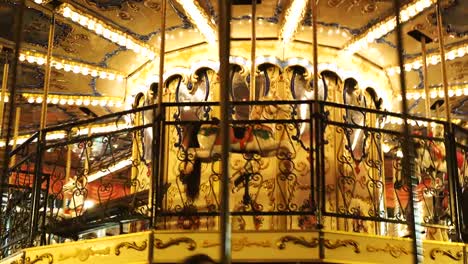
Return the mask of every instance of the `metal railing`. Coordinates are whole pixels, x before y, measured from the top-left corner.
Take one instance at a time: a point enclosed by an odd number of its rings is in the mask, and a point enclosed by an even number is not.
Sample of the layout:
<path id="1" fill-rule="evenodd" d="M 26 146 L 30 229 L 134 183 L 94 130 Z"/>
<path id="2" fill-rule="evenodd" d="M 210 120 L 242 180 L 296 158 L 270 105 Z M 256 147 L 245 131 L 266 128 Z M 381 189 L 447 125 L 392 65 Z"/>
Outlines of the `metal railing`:
<path id="1" fill-rule="evenodd" d="M 389 119 L 402 121 L 400 114 L 327 102 L 303 101 L 277 101 L 233 102 L 230 107 L 229 136 L 231 143 L 229 163 L 231 217 L 233 230 L 339 230 L 389 236 L 411 236 L 409 216 L 415 214 L 424 228 L 426 239 L 460 241 L 465 237 L 465 225 L 467 210 L 463 207 L 468 181 L 468 132 L 454 124 L 410 116 L 416 182 L 414 211 L 410 211 L 411 180 L 404 175 L 402 146 L 404 135 L 399 126 L 389 126 Z M 219 103 L 163 103 L 160 116 L 153 119 L 154 105 L 44 129 L 9 153 L 15 158 L 9 169 L 9 186 L 2 198 L 6 201 L 2 215 L 2 257 L 7 256 L 24 247 L 63 242 L 67 239 L 78 239 L 90 231 L 109 226 L 140 221 L 142 226 L 129 228 L 129 232 L 150 229 L 219 230 L 220 200 L 220 182 Z M 152 119 L 160 123 L 159 139 L 152 140 Z M 150 163 L 158 162 L 158 171 L 153 171 Z M 235 113 L 250 112 L 249 119 Z"/>

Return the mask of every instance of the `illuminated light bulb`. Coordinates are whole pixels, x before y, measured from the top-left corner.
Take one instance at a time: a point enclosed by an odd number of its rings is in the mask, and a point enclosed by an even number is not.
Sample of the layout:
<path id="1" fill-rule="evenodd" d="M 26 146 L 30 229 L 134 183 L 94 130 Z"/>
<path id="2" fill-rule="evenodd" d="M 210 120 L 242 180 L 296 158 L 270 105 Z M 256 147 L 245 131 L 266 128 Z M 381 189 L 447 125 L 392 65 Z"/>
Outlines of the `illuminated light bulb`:
<path id="1" fill-rule="evenodd" d="M 391 69 L 388 69 L 387 73 L 391 76 L 392 76 L 396 73 L 395 72 L 394 68 L 389 68 Z"/>
<path id="2" fill-rule="evenodd" d="M 409 20 L 409 16 L 407 11 L 405 10 L 403 10 L 400 14 L 401 21 L 402 21 L 404 22 Z"/>
<path id="3" fill-rule="evenodd" d="M 81 99 L 77 99 L 75 102 L 76 105 L 79 106 L 83 103 L 83 100 Z"/>
<path id="4" fill-rule="evenodd" d="M 19 58 L 20 62 L 21 60 L 22 62 L 26 60 L 26 56 L 24 54 L 20 54 Z"/>
<path id="5" fill-rule="evenodd" d="M 437 97 L 437 92 L 436 91 L 432 91 L 430 94 L 430 96 L 433 100 L 434 99 Z"/>
<path id="6" fill-rule="evenodd" d="M 73 68 L 73 72 L 76 73 L 80 73 L 81 69 L 79 66 L 74 66 Z"/>
<path id="7" fill-rule="evenodd" d="M 424 99 L 426 98 L 426 94 L 425 93 L 421 93 L 421 98 Z"/>
<path id="8" fill-rule="evenodd" d="M 450 90 L 449 89 L 448 94 L 449 97 L 453 97 L 455 95 L 455 91 L 454 90 Z"/>
<path id="9" fill-rule="evenodd" d="M 88 20 L 88 23 L 87 28 L 90 30 L 94 30 L 96 25 L 96 22 L 93 20 Z"/>
<path id="10" fill-rule="evenodd" d="M 84 75 L 88 75 L 89 73 L 89 69 L 86 67 L 84 67 L 81 69 L 81 73 Z"/>
<path id="11" fill-rule="evenodd" d="M 42 97 L 37 97 L 35 101 L 37 102 L 35 103 L 39 103 L 37 104 L 42 103 L 43 100 Z"/>
<path id="12" fill-rule="evenodd" d="M 463 93 L 464 95 L 468 95 L 468 88 L 464 88 Z"/>
<path id="13" fill-rule="evenodd" d="M 447 59 L 450 60 L 454 60 L 456 58 L 455 53 L 456 52 L 449 52 L 447 55 Z"/>
<path id="14" fill-rule="evenodd" d="M 83 105 L 88 106 L 90 104 L 90 100 L 88 99 L 84 99 L 83 101 Z"/>
<path id="15" fill-rule="evenodd" d="M 101 72 L 100 71 L 99 76 L 101 79 L 106 79 L 107 77 L 107 73 L 105 72 Z"/>
<path id="16" fill-rule="evenodd" d="M 407 64 L 405 65 L 404 66 L 404 70 L 408 72 L 409 71 L 411 71 L 412 67 L 412 65 L 411 64 Z"/>
<path id="17" fill-rule="evenodd" d="M 99 100 L 92 100 L 91 105 L 93 106 L 97 106 L 99 104 Z"/>
<path id="18" fill-rule="evenodd" d="M 53 104 L 57 104 L 59 102 L 59 98 L 55 97 L 53 99 L 52 97 L 51 103 Z"/>
<path id="19" fill-rule="evenodd" d="M 65 99 L 60 99 L 59 104 L 61 105 L 65 105 L 67 102 L 67 100 Z"/>
<path id="20" fill-rule="evenodd" d="M 430 60 L 430 64 L 435 65 L 439 62 L 439 57 L 435 55 L 433 56 L 431 56 Z"/>
<path id="21" fill-rule="evenodd" d="M 78 13 L 74 12 L 72 12 L 71 15 L 71 19 L 73 22 L 77 22 L 78 21 L 80 17 Z"/>
<path id="22" fill-rule="evenodd" d="M 65 18 L 69 18 L 70 17 L 72 12 L 70 8 L 69 7 L 65 7 L 63 10 L 62 14 Z"/>
<path id="23" fill-rule="evenodd" d="M 7 96 L 4 97 L 4 102 L 7 103 L 9 102 L 9 97 Z"/>
<path id="24" fill-rule="evenodd" d="M 442 90 L 438 92 L 438 96 L 441 98 L 445 97 L 444 96 L 444 92 Z"/>
<path id="25" fill-rule="evenodd" d="M 84 16 L 82 16 L 79 20 L 79 24 L 83 26 L 86 26 L 88 23 L 88 18 L 87 18 Z"/>
<path id="26" fill-rule="evenodd" d="M 118 40 L 118 44 L 122 46 L 127 46 L 127 38 L 124 36 L 120 36 Z"/>
<path id="27" fill-rule="evenodd" d="M 110 30 L 108 29 L 104 29 L 103 32 L 103 36 L 108 39 L 110 38 L 111 34 Z"/>
<path id="28" fill-rule="evenodd" d="M 413 95 L 414 100 L 416 100 L 420 98 L 421 97 L 421 93 L 417 92 L 416 91 Z"/>
<path id="29" fill-rule="evenodd" d="M 36 62 L 36 58 L 33 56 L 29 56 L 25 59 L 30 63 L 35 63 Z"/>
<path id="30" fill-rule="evenodd" d="M 105 105 L 106 107 L 107 102 L 107 101 L 108 100 L 104 99 L 100 101 L 99 105 L 104 107 Z"/>
<path id="31" fill-rule="evenodd" d="M 455 95 L 458 96 L 462 96 L 463 94 L 463 90 L 462 89 L 458 89 L 455 91 Z"/>
<path id="32" fill-rule="evenodd" d="M 399 149 L 396 153 L 396 156 L 400 158 L 403 158 L 403 152 L 400 150 Z"/>
<path id="33" fill-rule="evenodd" d="M 65 72 L 67 72 L 71 71 L 71 67 L 72 69 L 71 65 L 67 64 L 65 64 L 63 69 L 64 69 Z"/>
<path id="34" fill-rule="evenodd" d="M 416 61 L 412 63 L 412 68 L 416 70 L 422 67 L 422 65 L 420 61 Z"/>
<path id="35" fill-rule="evenodd" d="M 93 77 L 97 77 L 99 75 L 97 70 L 92 70 L 90 75 Z"/>
<path id="36" fill-rule="evenodd" d="M 35 101 L 34 97 L 29 97 L 28 99 L 28 103 L 34 103 Z"/>
<path id="37" fill-rule="evenodd" d="M 120 39 L 118 34 L 114 32 L 112 33 L 111 34 L 111 41 L 114 42 L 118 42 Z"/>
<path id="38" fill-rule="evenodd" d="M 406 99 L 409 100 L 413 99 L 413 94 L 411 93 L 407 93 L 406 95 Z"/>
<path id="39" fill-rule="evenodd" d="M 41 57 L 39 57 L 38 59 L 37 57 L 36 63 L 39 65 L 43 65 L 45 63 L 45 59 Z"/>
<path id="40" fill-rule="evenodd" d="M 118 107 L 122 107 L 123 103 L 121 101 L 117 101 L 115 106 Z"/>
<path id="41" fill-rule="evenodd" d="M 114 102 L 111 100 L 109 100 L 107 105 L 110 107 L 113 107 L 114 106 Z"/>
<path id="42" fill-rule="evenodd" d="M 100 35 L 103 34 L 103 26 L 101 24 L 97 23 L 96 22 L 95 29 L 96 34 Z"/>
<path id="43" fill-rule="evenodd" d="M 125 79 L 124 78 L 122 75 L 118 75 L 117 77 L 117 81 L 120 82 L 121 82 Z"/>
<path id="44" fill-rule="evenodd" d="M 75 103 L 73 99 L 72 100 L 71 98 L 67 100 L 67 104 L 69 105 L 73 105 Z"/>
<path id="45" fill-rule="evenodd" d="M 57 61 L 54 65 L 54 66 L 57 70 L 61 70 L 63 68 L 63 64 L 58 62 Z"/>
<path id="46" fill-rule="evenodd" d="M 115 76 L 116 78 L 115 74 L 110 73 L 109 75 L 108 73 L 108 79 L 111 80 L 115 80 Z"/>

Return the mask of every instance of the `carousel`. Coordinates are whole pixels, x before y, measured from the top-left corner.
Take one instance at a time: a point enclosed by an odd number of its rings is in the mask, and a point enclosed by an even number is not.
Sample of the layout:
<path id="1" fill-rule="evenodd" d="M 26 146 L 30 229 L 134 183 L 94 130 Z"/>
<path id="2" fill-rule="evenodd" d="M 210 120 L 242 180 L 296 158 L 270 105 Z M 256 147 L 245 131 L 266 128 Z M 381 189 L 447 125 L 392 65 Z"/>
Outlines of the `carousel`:
<path id="1" fill-rule="evenodd" d="M 189 256 L 205 254 L 222 263 L 468 263 L 468 80 L 468 0 L 314 0 L 5 0 L 0 3 L 0 58 L 2 79 L 0 97 L 0 147 L 2 170 L 0 174 L 0 263 L 179 263 Z"/>

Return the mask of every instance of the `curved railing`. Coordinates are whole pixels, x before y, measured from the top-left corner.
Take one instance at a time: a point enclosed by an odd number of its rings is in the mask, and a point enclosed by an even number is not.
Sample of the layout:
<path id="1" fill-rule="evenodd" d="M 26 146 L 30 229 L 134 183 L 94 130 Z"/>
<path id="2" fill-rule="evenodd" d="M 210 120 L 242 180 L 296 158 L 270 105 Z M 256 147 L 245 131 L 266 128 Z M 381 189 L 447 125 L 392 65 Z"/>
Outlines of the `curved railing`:
<path id="1" fill-rule="evenodd" d="M 468 131 L 453 124 L 412 116 L 408 117 L 412 153 L 402 153 L 405 136 L 399 124 L 404 123 L 403 116 L 395 113 L 327 102 L 306 100 L 293 101 L 232 102 L 231 112 L 249 110 L 250 118 L 230 120 L 230 199 L 233 230 L 338 230 L 388 236 L 413 236 L 411 225 L 422 226 L 426 240 L 463 241 L 465 234 L 468 175 Z M 6 205 L 2 209 L 2 257 L 26 247 L 94 237 L 93 230 L 106 227 L 118 226 L 121 233 L 150 229 L 217 230 L 220 211 L 220 153 L 223 148 L 217 143 L 219 103 L 163 103 L 159 112 L 154 105 L 47 128 L 37 133 L 10 153 L 9 185 L 3 196 Z M 403 167 L 402 159 L 411 157 L 410 167 Z M 154 118 L 156 111 L 162 114 Z"/>

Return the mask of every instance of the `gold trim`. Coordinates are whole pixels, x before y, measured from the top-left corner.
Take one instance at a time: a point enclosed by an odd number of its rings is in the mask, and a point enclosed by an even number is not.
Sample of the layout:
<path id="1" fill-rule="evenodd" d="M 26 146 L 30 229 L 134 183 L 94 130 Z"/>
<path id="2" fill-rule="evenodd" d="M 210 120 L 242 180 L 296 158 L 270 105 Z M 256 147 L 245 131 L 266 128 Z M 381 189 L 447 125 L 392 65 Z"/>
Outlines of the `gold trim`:
<path id="1" fill-rule="evenodd" d="M 71 258 L 76 258 L 81 261 L 83 262 L 87 260 L 92 256 L 97 255 L 109 255 L 110 253 L 110 248 L 106 247 L 102 249 L 92 249 L 92 247 L 88 247 L 84 249 L 79 248 L 75 248 L 75 249 L 74 253 L 70 254 L 64 254 L 60 253 L 58 257 L 59 262 L 60 261 L 65 260 Z"/>
<path id="2" fill-rule="evenodd" d="M 53 263 L 53 255 L 49 253 L 44 253 L 44 254 L 37 256 L 37 254 L 35 259 L 31 261 L 30 257 L 26 257 L 24 263 L 27 264 L 34 264 L 45 259 L 45 258 L 49 261 L 46 263 L 51 264 Z"/>
<path id="3" fill-rule="evenodd" d="M 456 256 L 451 250 L 444 250 L 440 248 L 433 248 L 430 253 L 430 256 L 432 260 L 435 260 L 437 254 L 442 254 L 440 255 L 446 256 L 454 260 L 460 261 L 463 257 L 463 251 L 460 251 L 456 252 Z"/>
<path id="4" fill-rule="evenodd" d="M 376 252 L 380 252 L 389 253 L 392 257 L 397 258 L 401 256 L 403 254 L 407 255 L 411 252 L 410 251 L 401 246 L 397 246 L 386 243 L 386 245 L 384 248 L 380 248 L 369 245 L 367 245 L 366 250 L 367 248 L 367 252 L 372 252 L 370 253 Z"/>
<path id="5" fill-rule="evenodd" d="M 180 237 L 182 238 L 169 239 L 169 241 L 164 243 L 163 241 L 159 239 L 155 239 L 154 242 L 155 242 L 154 247 L 158 249 L 164 249 L 172 246 L 181 244 L 182 243 L 188 243 L 187 248 L 190 252 L 191 251 L 195 250 L 197 248 L 197 244 L 193 239 L 186 237 Z"/>
<path id="6" fill-rule="evenodd" d="M 357 241 L 349 239 L 350 240 L 339 240 L 339 239 L 334 243 L 330 242 L 330 240 L 326 239 L 324 241 L 324 246 L 328 249 L 335 249 L 339 247 L 346 247 L 350 246 L 354 248 L 354 252 L 356 253 L 360 253 L 359 244 Z"/>
<path id="7" fill-rule="evenodd" d="M 267 240 L 261 241 L 250 241 L 249 242 L 248 237 L 243 237 L 239 239 L 233 239 L 232 242 L 232 251 L 241 251 L 246 247 L 254 247 L 254 246 L 266 248 L 272 247 L 271 241 Z M 212 242 L 205 240 L 204 240 L 201 246 L 203 248 L 207 248 L 219 246 L 221 244 L 218 242 Z"/>
<path id="8" fill-rule="evenodd" d="M 121 254 L 120 249 L 124 247 L 128 249 L 133 249 L 138 251 L 142 251 L 146 249 L 147 247 L 147 240 L 143 241 L 142 245 L 139 246 L 135 243 L 137 242 L 124 242 L 120 243 L 115 246 L 115 255 L 118 256 Z"/>
<path id="9" fill-rule="evenodd" d="M 287 235 L 289 236 L 284 236 L 279 239 L 276 243 L 277 248 L 281 250 L 282 250 L 286 248 L 286 243 L 292 242 L 292 243 L 297 245 L 301 245 L 308 248 L 316 248 L 318 245 L 318 238 L 313 238 L 310 242 L 308 241 L 303 237 L 298 237 Z"/>

